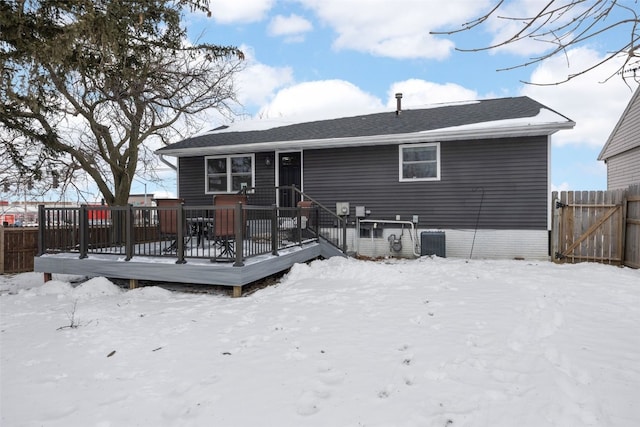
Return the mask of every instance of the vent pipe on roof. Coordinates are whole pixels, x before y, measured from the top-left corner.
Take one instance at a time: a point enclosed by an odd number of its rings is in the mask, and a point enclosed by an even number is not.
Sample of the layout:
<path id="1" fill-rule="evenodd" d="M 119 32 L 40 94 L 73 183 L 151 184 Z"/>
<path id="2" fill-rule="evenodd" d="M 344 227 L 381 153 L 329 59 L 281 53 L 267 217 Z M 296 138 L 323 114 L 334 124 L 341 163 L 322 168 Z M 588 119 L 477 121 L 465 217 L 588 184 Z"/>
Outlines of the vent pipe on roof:
<path id="1" fill-rule="evenodd" d="M 402 110 L 401 102 L 402 98 L 402 93 L 396 93 L 395 96 L 397 103 L 396 115 L 399 115 Z"/>

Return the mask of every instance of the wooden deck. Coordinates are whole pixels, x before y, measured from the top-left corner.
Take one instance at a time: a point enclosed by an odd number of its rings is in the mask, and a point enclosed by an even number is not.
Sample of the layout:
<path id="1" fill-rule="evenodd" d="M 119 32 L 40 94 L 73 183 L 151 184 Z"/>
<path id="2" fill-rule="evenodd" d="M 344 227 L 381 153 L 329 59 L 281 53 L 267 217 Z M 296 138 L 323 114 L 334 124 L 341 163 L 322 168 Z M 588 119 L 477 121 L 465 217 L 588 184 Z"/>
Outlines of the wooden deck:
<path id="1" fill-rule="evenodd" d="M 176 264 L 175 260 L 152 257 L 136 257 L 128 261 L 117 255 L 92 255 L 83 259 L 72 253 L 47 254 L 34 258 L 34 271 L 48 275 L 52 273 L 97 276 L 102 276 L 110 278 L 129 279 L 132 288 L 136 287 L 139 280 L 227 286 L 232 287 L 234 296 L 240 296 L 244 285 L 288 269 L 295 264 L 309 261 L 322 256 L 329 257 L 337 254 L 321 243 L 313 242 L 301 246 L 297 246 L 281 251 L 278 256 L 270 255 L 257 256 L 246 260 L 244 266 L 235 266 L 231 263 L 213 263 L 203 259 L 189 259 L 185 264 Z"/>
<path id="2" fill-rule="evenodd" d="M 54 273 L 130 280 L 130 287 L 136 287 L 139 280 L 223 286 L 232 287 L 234 296 L 241 296 L 243 286 L 288 269 L 295 264 L 321 257 L 346 256 L 346 220 L 320 204 L 290 208 L 261 204 L 246 204 L 248 195 L 241 195 L 244 201 L 231 205 L 184 206 L 181 202 L 170 206 L 136 207 L 81 206 L 77 208 L 64 208 L 39 206 L 38 253 L 34 260 L 34 271 L 44 273 L 46 281 Z"/>

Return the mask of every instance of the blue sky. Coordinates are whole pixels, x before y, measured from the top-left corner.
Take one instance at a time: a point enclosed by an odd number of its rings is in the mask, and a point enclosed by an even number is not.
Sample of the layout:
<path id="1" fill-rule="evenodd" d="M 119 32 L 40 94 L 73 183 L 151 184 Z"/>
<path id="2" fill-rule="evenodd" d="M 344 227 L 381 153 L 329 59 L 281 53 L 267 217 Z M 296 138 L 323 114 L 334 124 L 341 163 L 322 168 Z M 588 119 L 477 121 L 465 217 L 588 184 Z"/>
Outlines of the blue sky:
<path id="1" fill-rule="evenodd" d="M 510 71 L 495 71 L 500 68 L 519 65 L 544 52 L 547 45 L 528 40 L 499 50 L 467 53 L 454 51 L 454 47 L 465 48 L 484 47 L 513 33 L 511 21 L 490 21 L 469 32 L 453 36 L 432 36 L 428 32 L 456 28 L 486 11 L 495 3 L 490 1 L 460 0 L 439 1 L 421 0 L 211 0 L 213 16 L 208 18 L 201 14 L 188 14 L 186 20 L 190 40 L 241 47 L 246 56 L 244 70 L 237 76 L 236 86 L 240 103 L 235 110 L 242 115 L 234 120 L 305 115 L 324 117 L 352 115 L 382 108 L 395 108 L 395 92 L 403 92 L 403 108 L 443 102 L 526 95 L 578 122 L 573 130 L 559 132 L 553 136 L 552 163 L 552 189 L 589 190 L 606 189 L 606 166 L 596 158 L 632 95 L 632 90 L 618 77 L 607 79 L 621 64 L 615 61 L 560 86 L 527 86 L 520 81 L 550 82 L 562 80 L 570 73 L 601 59 L 620 40 L 629 38 L 628 28 L 599 37 L 566 52 L 566 56 L 558 56 L 535 65 Z M 546 0 L 506 1 L 504 15 L 526 16 L 542 7 Z M 207 129 L 229 121 L 217 116 Z M 133 192 L 143 193 L 142 184 L 134 183 Z M 634 9 L 638 3 L 628 0 L 620 2 Z M 169 184 L 164 189 L 171 192 L 176 190 Z"/>

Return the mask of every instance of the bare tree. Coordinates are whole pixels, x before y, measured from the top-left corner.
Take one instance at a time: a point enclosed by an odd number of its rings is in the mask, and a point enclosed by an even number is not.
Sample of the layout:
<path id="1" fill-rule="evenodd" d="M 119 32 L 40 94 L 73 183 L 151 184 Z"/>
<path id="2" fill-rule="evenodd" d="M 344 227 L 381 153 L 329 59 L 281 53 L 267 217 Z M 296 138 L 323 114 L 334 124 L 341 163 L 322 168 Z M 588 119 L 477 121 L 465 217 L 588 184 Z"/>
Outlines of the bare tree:
<path id="1" fill-rule="evenodd" d="M 186 38 L 186 31 L 180 26 L 185 8 L 208 13 L 208 0 L 125 0 L 0 0 L 0 99 L 0 146 L 12 161 L 13 172 L 23 180 L 40 181 L 45 179 L 53 185 L 72 185 L 79 172 L 86 174 L 97 186 L 105 202 L 110 205 L 126 205 L 138 165 L 154 161 L 150 142 L 160 146 L 169 142 L 176 136 L 196 129 L 198 115 L 213 109 L 231 115 L 235 99 L 233 77 L 241 67 L 243 55 L 237 48 L 203 44 L 191 45 Z"/>
<path id="2" fill-rule="evenodd" d="M 491 10 L 479 17 L 462 25 L 460 29 L 432 33 L 451 35 L 471 30 L 493 19 L 501 20 L 507 24 L 517 24 L 518 29 L 505 38 L 489 46 L 456 50 L 466 52 L 476 52 L 484 50 L 493 50 L 527 40 L 534 40 L 550 47 L 542 54 L 520 64 L 497 70 L 503 71 L 532 65 L 558 55 L 564 55 L 569 60 L 566 50 L 592 42 L 599 37 L 621 31 L 627 37 L 620 37 L 618 43 L 607 53 L 603 59 L 568 75 L 565 80 L 549 83 L 553 85 L 561 84 L 615 59 L 623 59 L 622 64 L 609 78 L 617 75 L 640 82 L 640 53 L 638 49 L 640 41 L 640 19 L 638 15 L 638 0 L 550 0 L 536 13 L 529 16 L 512 16 L 502 15 L 502 11 L 507 2 L 500 0 Z"/>

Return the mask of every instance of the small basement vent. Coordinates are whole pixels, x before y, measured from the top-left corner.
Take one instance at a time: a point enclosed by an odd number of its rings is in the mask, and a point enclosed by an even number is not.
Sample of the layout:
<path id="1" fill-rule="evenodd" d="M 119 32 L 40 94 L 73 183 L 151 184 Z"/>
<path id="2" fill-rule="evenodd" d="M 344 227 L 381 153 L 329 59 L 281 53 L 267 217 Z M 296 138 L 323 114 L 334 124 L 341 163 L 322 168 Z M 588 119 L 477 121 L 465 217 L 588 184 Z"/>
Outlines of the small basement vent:
<path id="1" fill-rule="evenodd" d="M 445 232 L 443 231 L 426 231 L 421 233 L 421 256 L 431 255 L 435 255 L 439 257 L 446 257 Z"/>

